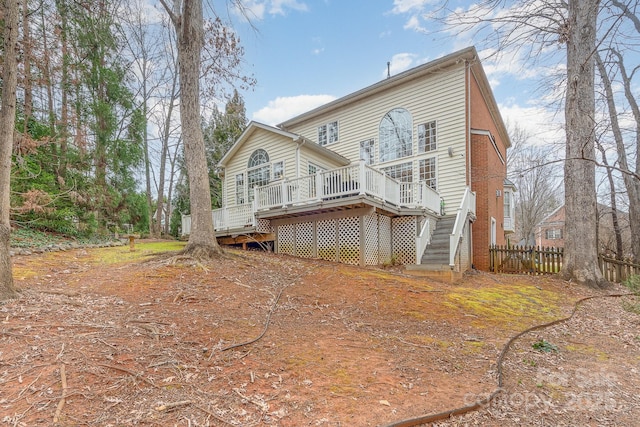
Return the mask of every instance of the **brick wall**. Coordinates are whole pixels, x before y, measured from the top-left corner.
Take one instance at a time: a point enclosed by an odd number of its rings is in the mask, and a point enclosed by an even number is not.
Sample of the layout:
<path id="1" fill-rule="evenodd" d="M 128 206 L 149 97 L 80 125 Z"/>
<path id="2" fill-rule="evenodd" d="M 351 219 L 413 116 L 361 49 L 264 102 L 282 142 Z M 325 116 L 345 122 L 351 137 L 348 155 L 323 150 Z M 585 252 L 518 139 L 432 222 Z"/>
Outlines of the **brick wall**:
<path id="1" fill-rule="evenodd" d="M 506 170 L 499 157 L 488 135 L 471 134 L 471 157 L 472 161 L 471 176 L 471 189 L 476 192 L 476 212 L 477 218 L 473 225 L 473 261 L 476 268 L 482 270 L 489 270 L 489 247 L 491 243 L 491 217 L 496 220 L 496 244 L 502 245 L 506 243 L 503 224 L 503 199 L 502 194 Z"/>

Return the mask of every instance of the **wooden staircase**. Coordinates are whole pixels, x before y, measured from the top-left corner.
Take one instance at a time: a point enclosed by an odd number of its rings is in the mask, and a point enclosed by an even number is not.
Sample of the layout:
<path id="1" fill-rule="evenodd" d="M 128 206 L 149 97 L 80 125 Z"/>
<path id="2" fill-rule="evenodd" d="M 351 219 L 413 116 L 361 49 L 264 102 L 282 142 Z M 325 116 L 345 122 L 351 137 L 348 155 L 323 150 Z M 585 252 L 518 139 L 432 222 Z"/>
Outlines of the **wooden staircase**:
<path id="1" fill-rule="evenodd" d="M 429 244 L 421 258 L 421 263 L 418 265 L 406 265 L 406 273 L 417 275 L 448 280 L 453 280 L 462 275 L 453 271 L 449 264 L 450 256 L 450 236 L 453 230 L 454 224 L 456 219 L 455 215 L 441 217 L 437 222 Z"/>

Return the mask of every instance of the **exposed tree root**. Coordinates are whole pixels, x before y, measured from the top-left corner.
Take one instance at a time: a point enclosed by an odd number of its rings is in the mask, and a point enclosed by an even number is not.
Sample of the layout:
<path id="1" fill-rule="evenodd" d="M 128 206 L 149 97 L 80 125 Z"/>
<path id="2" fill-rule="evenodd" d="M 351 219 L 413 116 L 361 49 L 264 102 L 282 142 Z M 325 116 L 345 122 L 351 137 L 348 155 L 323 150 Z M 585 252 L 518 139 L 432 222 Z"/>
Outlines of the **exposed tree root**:
<path id="1" fill-rule="evenodd" d="M 218 257 L 224 254 L 224 251 L 219 246 L 200 244 L 188 243 L 183 250 L 178 253 L 182 255 L 187 255 L 195 259 L 202 260 L 207 260 Z"/>

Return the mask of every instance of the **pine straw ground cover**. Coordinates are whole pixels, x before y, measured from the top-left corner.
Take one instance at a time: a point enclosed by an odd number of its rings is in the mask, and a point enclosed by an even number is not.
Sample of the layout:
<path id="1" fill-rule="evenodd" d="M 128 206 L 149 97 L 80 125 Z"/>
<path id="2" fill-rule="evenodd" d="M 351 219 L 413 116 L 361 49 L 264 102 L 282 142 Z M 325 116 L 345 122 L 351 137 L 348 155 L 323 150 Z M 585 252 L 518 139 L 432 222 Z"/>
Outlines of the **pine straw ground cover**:
<path id="1" fill-rule="evenodd" d="M 496 359 L 509 338 L 529 327 L 570 315 L 575 301 L 594 292 L 559 280 L 475 273 L 455 285 L 406 276 L 397 271 L 355 267 L 263 253 L 229 250 L 223 258 L 204 264 L 185 261 L 170 262 L 149 257 L 160 251 L 178 248 L 178 243 L 142 242 L 133 253 L 126 247 L 67 251 L 14 257 L 14 276 L 22 291 L 20 298 L 0 305 L 0 426 L 60 425 L 65 426 L 381 426 L 423 414 L 438 412 L 472 403 L 496 389 Z M 586 301 L 572 320 L 519 337 L 504 361 L 504 392 L 480 410 L 441 422 L 437 425 L 635 425 L 639 417 L 640 315 L 624 310 L 621 297 Z M 615 287 L 606 292 L 623 292 Z"/>

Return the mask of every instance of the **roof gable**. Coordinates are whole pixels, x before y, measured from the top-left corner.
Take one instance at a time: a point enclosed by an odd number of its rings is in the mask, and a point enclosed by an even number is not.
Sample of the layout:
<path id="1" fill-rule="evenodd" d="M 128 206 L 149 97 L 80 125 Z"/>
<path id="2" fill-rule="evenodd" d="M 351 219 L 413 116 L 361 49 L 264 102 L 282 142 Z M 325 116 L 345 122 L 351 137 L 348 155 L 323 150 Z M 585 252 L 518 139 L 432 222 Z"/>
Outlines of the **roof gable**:
<path id="1" fill-rule="evenodd" d="M 510 139 L 482 65 L 479 60 L 475 47 L 471 46 L 453 53 L 418 66 L 383 80 L 292 118 L 278 125 L 279 128 L 286 129 L 312 119 L 320 115 L 357 102 L 363 99 L 423 77 L 453 66 L 466 62 L 472 70 L 484 99 L 496 125 L 499 133 L 507 148 L 511 146 Z"/>
<path id="2" fill-rule="evenodd" d="M 251 121 L 243 132 L 233 145 L 222 158 L 217 165 L 224 168 L 239 150 L 251 137 L 257 130 L 262 130 L 282 136 L 294 143 L 304 145 L 320 155 L 340 164 L 348 165 L 350 161 L 342 156 L 303 137 L 294 133 L 255 121 Z"/>

